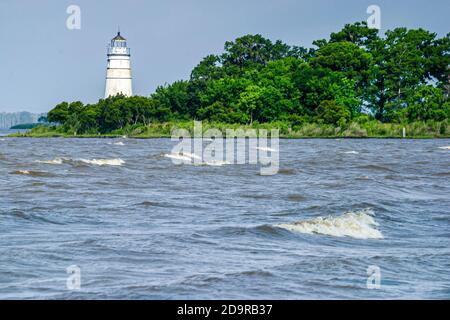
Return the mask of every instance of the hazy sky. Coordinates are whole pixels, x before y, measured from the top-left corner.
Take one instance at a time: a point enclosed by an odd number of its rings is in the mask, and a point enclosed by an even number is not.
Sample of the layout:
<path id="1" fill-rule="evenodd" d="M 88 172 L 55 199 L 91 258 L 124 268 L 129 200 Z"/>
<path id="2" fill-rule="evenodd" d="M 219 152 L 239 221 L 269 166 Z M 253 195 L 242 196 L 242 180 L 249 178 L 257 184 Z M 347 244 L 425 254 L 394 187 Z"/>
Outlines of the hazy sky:
<path id="1" fill-rule="evenodd" d="M 119 25 L 131 48 L 135 95 L 149 95 L 158 85 L 188 78 L 191 70 L 207 54 L 221 52 L 225 41 L 250 33 L 259 33 L 274 40 L 280 39 L 289 44 L 310 47 L 313 40 L 327 37 L 331 32 L 339 30 L 344 24 L 366 20 L 369 16 L 366 12 L 368 5 L 375 4 L 381 7 L 383 31 L 399 26 L 422 27 L 442 35 L 450 32 L 450 0 L 444 0 L 222 0 L 93 0 L 39 0 L 0 0 L 0 111 L 21 111 L 46 112 L 59 102 L 80 100 L 86 103 L 95 102 L 103 96 L 106 61 L 106 45 L 115 34 Z M 81 7 L 81 30 L 66 29 L 67 7 L 73 4 Z"/>

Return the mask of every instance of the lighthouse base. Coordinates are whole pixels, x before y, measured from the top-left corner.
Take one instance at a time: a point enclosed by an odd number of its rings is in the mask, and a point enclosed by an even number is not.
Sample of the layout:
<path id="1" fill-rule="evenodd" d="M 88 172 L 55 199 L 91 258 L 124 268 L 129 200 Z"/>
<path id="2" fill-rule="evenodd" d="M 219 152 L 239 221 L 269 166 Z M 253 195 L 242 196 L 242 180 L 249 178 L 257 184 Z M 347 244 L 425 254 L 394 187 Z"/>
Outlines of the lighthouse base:
<path id="1" fill-rule="evenodd" d="M 123 94 L 123 95 L 128 97 L 133 95 L 132 92 L 132 80 L 131 78 L 127 79 L 110 79 L 106 78 L 105 98 L 107 98 L 110 96 L 115 96 L 119 94 Z"/>

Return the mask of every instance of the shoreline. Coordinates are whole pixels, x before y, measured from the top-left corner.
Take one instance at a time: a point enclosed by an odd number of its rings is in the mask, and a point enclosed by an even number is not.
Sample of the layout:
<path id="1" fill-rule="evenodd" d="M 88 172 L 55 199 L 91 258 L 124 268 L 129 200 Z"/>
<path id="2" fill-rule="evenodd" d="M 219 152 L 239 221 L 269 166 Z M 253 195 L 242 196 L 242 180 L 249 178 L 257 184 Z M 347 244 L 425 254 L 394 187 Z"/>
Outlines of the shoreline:
<path id="1" fill-rule="evenodd" d="M 21 134 L 11 134 L 0 138 L 20 138 L 43 139 L 133 139 L 140 140 L 163 139 L 172 139 L 170 135 L 140 136 L 105 135 L 53 135 L 45 136 Z M 420 140 L 437 139 L 439 140 L 450 139 L 450 136 L 414 136 L 410 137 L 388 136 L 367 136 L 363 137 L 353 136 L 290 136 L 280 135 L 279 140 L 303 140 L 310 139 L 337 140 L 341 139 L 364 140 L 378 140 L 382 139 L 393 140 Z"/>
<path id="2" fill-rule="evenodd" d="M 295 126 L 286 122 L 262 123 L 256 123 L 244 125 L 215 122 L 200 122 L 188 121 L 156 122 L 146 125 L 138 125 L 128 126 L 106 133 L 100 133 L 98 129 L 94 129 L 89 132 L 77 132 L 60 125 L 52 126 L 39 126 L 26 131 L 11 133 L 6 137 L 27 138 L 72 138 L 87 139 L 91 138 L 104 139 L 115 139 L 123 137 L 137 139 L 149 139 L 172 138 L 174 130 L 182 130 L 187 135 L 192 137 L 200 132 L 205 135 L 213 129 L 221 133 L 222 137 L 226 138 L 228 130 L 234 130 L 229 135 L 241 137 L 264 135 L 270 136 L 271 130 L 278 130 L 279 139 L 450 139 L 450 124 L 448 120 L 440 122 L 415 122 L 406 124 L 390 123 L 383 123 L 376 121 L 371 121 L 363 123 L 352 122 L 342 127 L 333 125 L 311 123 Z"/>

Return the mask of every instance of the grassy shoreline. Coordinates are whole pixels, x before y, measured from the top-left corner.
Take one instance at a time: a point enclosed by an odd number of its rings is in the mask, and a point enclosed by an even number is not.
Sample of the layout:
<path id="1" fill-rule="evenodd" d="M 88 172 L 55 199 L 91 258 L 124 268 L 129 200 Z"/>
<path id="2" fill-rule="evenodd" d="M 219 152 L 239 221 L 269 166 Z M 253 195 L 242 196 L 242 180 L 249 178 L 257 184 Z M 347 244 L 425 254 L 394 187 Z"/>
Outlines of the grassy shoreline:
<path id="1" fill-rule="evenodd" d="M 353 122 L 343 127 L 322 124 L 310 123 L 297 126 L 292 126 L 286 122 L 268 123 L 247 125 L 203 122 L 202 128 L 203 132 L 213 128 L 220 130 L 225 138 L 226 129 L 231 129 L 235 130 L 240 129 L 244 130 L 254 129 L 259 130 L 263 129 L 267 130 L 278 129 L 280 138 L 283 139 L 300 139 L 323 138 L 327 139 L 346 138 L 356 138 L 363 139 L 367 138 L 376 139 L 399 139 L 403 138 L 403 128 L 406 129 L 406 139 L 413 139 L 450 138 L 450 125 L 448 121 L 438 122 L 417 122 L 406 124 L 383 123 L 376 121 L 369 121 L 362 123 Z M 142 125 L 131 126 L 108 133 L 101 134 L 94 132 L 79 134 L 75 132 L 67 132 L 63 126 L 41 126 L 34 128 L 27 132 L 11 134 L 9 137 L 46 138 L 118 138 L 123 137 L 141 139 L 170 138 L 173 129 L 184 129 L 193 134 L 193 121 L 180 121 L 176 122 L 154 123 L 146 126 Z"/>

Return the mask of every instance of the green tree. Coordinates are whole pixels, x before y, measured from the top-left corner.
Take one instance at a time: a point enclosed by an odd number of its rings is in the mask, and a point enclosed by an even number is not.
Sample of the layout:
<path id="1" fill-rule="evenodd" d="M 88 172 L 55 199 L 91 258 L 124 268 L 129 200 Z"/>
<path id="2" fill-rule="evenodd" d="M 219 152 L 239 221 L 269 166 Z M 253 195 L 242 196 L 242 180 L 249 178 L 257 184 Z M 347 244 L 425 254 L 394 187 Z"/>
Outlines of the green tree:
<path id="1" fill-rule="evenodd" d="M 322 119 L 326 123 L 335 125 L 348 122 L 351 116 L 349 110 L 344 106 L 338 104 L 333 100 L 323 100 L 317 110 L 318 119 Z"/>
<path id="2" fill-rule="evenodd" d="M 450 118 L 450 101 L 447 101 L 441 89 L 433 87 L 432 85 L 422 85 L 408 98 L 408 106 L 406 109 L 408 120 L 413 121 L 422 120 L 420 121 L 434 120 L 441 121 Z"/>
<path id="3" fill-rule="evenodd" d="M 69 103 L 65 102 L 63 102 L 55 106 L 52 110 L 48 112 L 47 118 L 50 123 L 57 123 L 64 124 L 67 120 L 69 113 L 68 106 L 69 108 Z"/>

